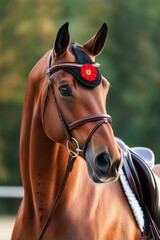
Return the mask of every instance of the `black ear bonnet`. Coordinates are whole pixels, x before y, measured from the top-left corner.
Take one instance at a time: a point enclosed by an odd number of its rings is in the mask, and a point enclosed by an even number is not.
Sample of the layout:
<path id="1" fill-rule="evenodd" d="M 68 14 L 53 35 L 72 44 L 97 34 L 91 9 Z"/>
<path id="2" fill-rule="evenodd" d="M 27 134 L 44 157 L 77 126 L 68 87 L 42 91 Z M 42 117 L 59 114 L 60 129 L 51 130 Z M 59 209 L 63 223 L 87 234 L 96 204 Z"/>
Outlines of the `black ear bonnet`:
<path id="1" fill-rule="evenodd" d="M 48 69 L 48 74 L 49 72 L 50 76 L 61 69 L 74 75 L 78 81 L 88 88 L 93 88 L 97 86 L 101 83 L 101 75 L 98 69 L 98 68 L 100 64 L 92 61 L 91 59 L 83 49 L 76 44 L 74 43 L 72 43 L 70 48 L 72 52 L 75 56 L 76 57 L 76 61 L 74 62 L 63 62 L 59 64 L 55 65 Z"/>

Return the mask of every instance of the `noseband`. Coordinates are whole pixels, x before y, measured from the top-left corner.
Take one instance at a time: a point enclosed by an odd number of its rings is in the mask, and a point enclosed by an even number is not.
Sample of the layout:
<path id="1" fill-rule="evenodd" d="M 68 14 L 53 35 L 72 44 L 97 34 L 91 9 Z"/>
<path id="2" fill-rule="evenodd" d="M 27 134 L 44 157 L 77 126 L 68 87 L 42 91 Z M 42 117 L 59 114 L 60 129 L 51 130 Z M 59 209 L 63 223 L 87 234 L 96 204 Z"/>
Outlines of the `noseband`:
<path id="1" fill-rule="evenodd" d="M 44 110 L 45 112 L 46 101 L 50 90 L 52 97 L 52 99 L 55 105 L 65 133 L 67 138 L 67 142 L 66 144 L 69 154 L 68 160 L 68 164 L 60 187 L 55 199 L 55 200 L 52 205 L 51 209 L 42 229 L 37 239 L 38 240 L 42 240 L 43 237 L 45 233 L 50 222 L 51 218 L 54 214 L 56 210 L 60 200 L 66 184 L 69 174 L 72 170 L 75 161 L 78 155 L 84 156 L 82 157 L 85 158 L 85 151 L 90 140 L 95 131 L 104 123 L 111 123 L 112 119 L 110 115 L 106 114 L 92 115 L 87 117 L 81 118 L 71 123 L 68 123 L 68 122 L 64 117 L 56 99 L 53 86 L 51 79 L 50 79 L 53 74 L 61 69 L 65 70 L 65 68 L 71 67 L 78 68 L 82 67 L 82 64 L 78 64 L 73 62 L 66 62 L 58 64 L 51 66 L 52 58 L 52 50 L 49 55 L 47 66 L 48 86 L 47 94 L 46 95 L 43 113 L 44 116 Z M 95 126 L 92 128 L 87 137 L 84 144 L 83 149 L 80 149 L 79 143 L 76 139 L 72 137 L 71 132 L 72 130 L 89 122 L 96 122 Z M 76 149 L 72 150 L 71 151 L 71 143 L 73 143 Z M 92 65 L 96 67 L 100 66 L 99 65 L 98 63 L 93 63 Z"/>
<path id="2" fill-rule="evenodd" d="M 82 64 L 78 64 L 74 62 L 66 62 L 54 65 L 51 68 L 52 56 L 52 50 L 49 56 L 47 66 L 48 86 L 48 91 L 50 90 L 52 97 L 52 99 L 56 107 L 58 114 L 59 117 L 62 123 L 67 139 L 67 148 L 70 153 L 70 143 L 73 142 L 76 147 L 74 152 L 76 152 L 76 155 L 80 155 L 79 154 L 85 158 L 85 151 L 90 140 L 95 131 L 104 123 L 106 124 L 107 123 L 111 124 L 112 120 L 111 116 L 107 114 L 103 114 L 93 115 L 87 117 L 81 118 L 71 123 L 70 123 L 65 119 L 56 99 L 54 91 L 52 82 L 50 78 L 56 72 L 62 69 L 65 71 L 65 68 L 71 67 L 78 68 L 82 67 Z M 74 138 L 72 136 L 70 132 L 76 128 L 90 122 L 97 122 L 93 128 L 92 128 L 87 137 L 84 144 L 83 149 L 80 149 L 78 141 Z M 93 63 L 94 66 L 98 67 L 100 65 L 97 63 Z"/>

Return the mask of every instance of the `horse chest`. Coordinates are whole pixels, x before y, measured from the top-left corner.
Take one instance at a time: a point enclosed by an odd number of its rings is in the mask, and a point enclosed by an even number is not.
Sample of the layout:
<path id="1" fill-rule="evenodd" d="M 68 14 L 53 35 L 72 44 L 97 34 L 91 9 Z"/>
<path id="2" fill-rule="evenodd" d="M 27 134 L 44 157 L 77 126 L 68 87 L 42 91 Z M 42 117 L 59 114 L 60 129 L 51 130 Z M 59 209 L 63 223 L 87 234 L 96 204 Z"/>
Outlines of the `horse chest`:
<path id="1" fill-rule="evenodd" d="M 110 240 L 108 239 L 117 240 L 123 240 L 125 239 L 130 240 L 134 240 L 132 239 L 138 240 L 140 239 L 140 235 L 131 229 L 131 231 L 127 231 L 127 227 L 126 225 L 126 229 L 123 227 L 118 225 L 117 227 L 115 223 L 109 224 L 107 227 L 108 220 L 104 221 L 99 221 L 99 223 L 97 226 L 97 221 L 89 221 L 85 219 L 79 220 L 75 222 L 73 221 L 72 223 L 71 219 L 67 219 L 66 221 L 60 222 L 55 226 L 51 224 L 46 234 L 46 238 L 43 240 L 51 239 L 52 236 L 54 238 L 52 239 L 61 240 L 91 240 L 89 239 L 96 240 Z"/>
<path id="2" fill-rule="evenodd" d="M 46 235 L 46 239 L 50 239 L 51 235 L 57 238 L 56 240 L 90 240 L 88 239 L 97 240 L 106 240 L 110 239 L 115 240 L 122 240 L 126 239 L 128 240 L 139 239 L 139 234 L 131 215 L 126 214 L 128 211 L 127 207 L 124 204 L 124 211 L 120 210 L 118 205 L 115 209 L 115 204 L 112 197 L 112 202 L 110 199 L 110 204 L 105 204 L 108 200 L 104 194 L 103 198 L 101 201 L 97 199 L 95 200 L 91 198 L 86 202 L 85 195 L 81 200 L 73 202 L 68 209 L 63 211 L 58 217 L 58 221 L 55 219 L 50 225 Z M 130 221 L 130 226 L 128 226 L 128 221 Z M 138 238 L 134 238 L 135 234 Z"/>
<path id="3" fill-rule="evenodd" d="M 58 222 L 51 224 L 46 235 L 46 239 L 50 239 L 51 235 L 55 237 L 56 239 L 57 240 L 65 240 L 63 239 L 70 240 L 90 240 L 88 239 L 96 240 L 100 240 L 107 239 L 102 236 L 106 233 L 103 234 L 102 231 L 102 225 L 100 229 L 97 224 L 96 225 L 97 221 L 89 220 L 88 218 L 80 217 L 75 219 L 71 217 L 67 217 L 62 216 L 63 219 L 58 221 Z M 48 234 L 48 238 L 47 236 Z"/>

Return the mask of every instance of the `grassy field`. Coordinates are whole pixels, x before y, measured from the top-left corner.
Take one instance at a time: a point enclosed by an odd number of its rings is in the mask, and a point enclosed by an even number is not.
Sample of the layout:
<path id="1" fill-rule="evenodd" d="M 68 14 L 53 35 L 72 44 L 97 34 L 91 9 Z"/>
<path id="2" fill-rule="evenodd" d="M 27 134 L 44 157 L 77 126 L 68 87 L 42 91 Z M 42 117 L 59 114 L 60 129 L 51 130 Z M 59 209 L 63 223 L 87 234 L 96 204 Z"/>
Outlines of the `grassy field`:
<path id="1" fill-rule="evenodd" d="M 11 239 L 11 235 L 14 224 L 15 218 L 14 216 L 0 216 L 0 240 L 9 240 Z"/>

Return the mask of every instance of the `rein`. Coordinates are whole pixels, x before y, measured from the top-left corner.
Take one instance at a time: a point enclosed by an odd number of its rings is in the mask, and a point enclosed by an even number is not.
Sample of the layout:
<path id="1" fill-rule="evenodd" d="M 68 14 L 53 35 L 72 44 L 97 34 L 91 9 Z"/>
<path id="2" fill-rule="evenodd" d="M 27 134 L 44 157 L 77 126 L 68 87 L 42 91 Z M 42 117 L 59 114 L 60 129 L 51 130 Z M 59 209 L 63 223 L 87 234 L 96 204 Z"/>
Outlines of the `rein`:
<path id="1" fill-rule="evenodd" d="M 69 152 L 68 163 L 66 169 L 65 174 L 62 181 L 60 188 L 56 196 L 55 200 L 52 205 L 50 212 L 42 229 L 37 239 L 37 240 L 41 240 L 43 237 L 47 229 L 51 219 L 52 215 L 54 215 L 55 212 L 59 203 L 63 192 L 68 178 L 69 177 L 69 173 L 72 171 L 73 167 L 75 161 L 77 156 L 75 155 L 71 152 Z"/>
<path id="2" fill-rule="evenodd" d="M 111 116 L 107 114 L 92 115 L 90 116 L 79 119 L 71 123 L 68 123 L 66 119 L 65 119 L 59 106 L 55 96 L 52 82 L 50 78 L 53 74 L 63 68 L 64 72 L 66 66 L 69 67 L 79 68 L 83 66 L 82 64 L 78 64 L 73 62 L 65 62 L 60 64 L 56 64 L 52 66 L 51 67 L 52 59 L 52 51 L 51 51 L 48 58 L 47 67 L 47 71 L 46 71 L 48 78 L 48 87 L 46 97 L 44 103 L 43 115 L 44 117 L 44 113 L 47 99 L 49 91 L 51 92 L 52 98 L 53 101 L 55 105 L 64 130 L 67 138 L 67 141 L 66 146 L 69 154 L 68 158 L 68 162 L 65 173 L 61 185 L 57 194 L 55 200 L 52 205 L 51 209 L 47 218 L 41 230 L 37 239 L 38 240 L 42 240 L 43 237 L 49 225 L 52 216 L 54 215 L 64 190 L 69 174 L 72 170 L 74 165 L 74 163 L 78 155 L 81 155 L 84 159 L 85 157 L 85 151 L 90 140 L 95 131 L 104 123 L 107 124 L 111 124 L 112 120 Z M 72 136 L 70 132 L 74 129 L 84 124 L 91 122 L 97 122 L 93 128 L 91 130 L 88 135 L 84 144 L 83 149 L 80 149 L 80 147 L 78 141 L 74 138 Z M 74 151 L 72 150 L 71 150 L 70 146 L 71 142 L 74 143 L 75 147 Z M 93 66 L 98 67 L 99 67 L 99 63 L 93 63 Z"/>

